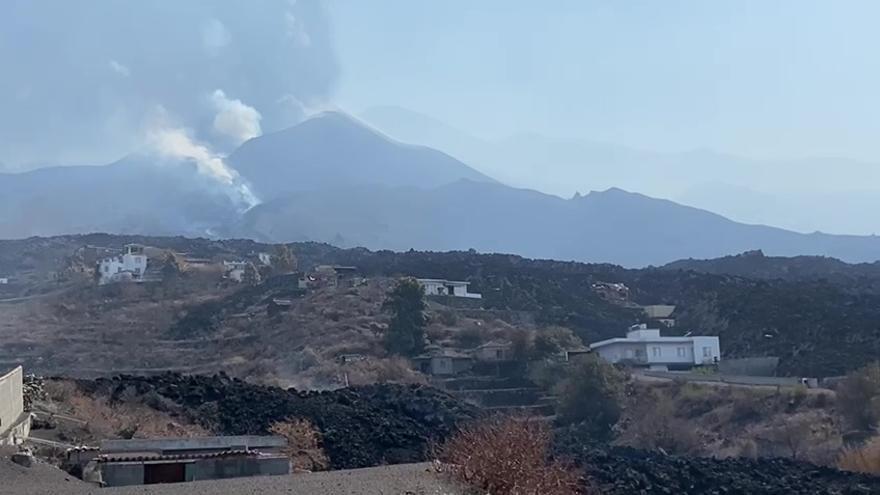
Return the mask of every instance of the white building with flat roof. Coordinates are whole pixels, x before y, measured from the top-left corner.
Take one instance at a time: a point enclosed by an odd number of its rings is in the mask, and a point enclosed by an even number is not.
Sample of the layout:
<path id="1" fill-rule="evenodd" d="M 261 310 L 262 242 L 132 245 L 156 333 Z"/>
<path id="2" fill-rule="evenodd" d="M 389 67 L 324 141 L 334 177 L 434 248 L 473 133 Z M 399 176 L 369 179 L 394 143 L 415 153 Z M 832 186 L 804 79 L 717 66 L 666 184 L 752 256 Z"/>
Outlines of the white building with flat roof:
<path id="1" fill-rule="evenodd" d="M 624 338 L 613 338 L 590 344 L 590 349 L 608 362 L 615 363 L 627 363 L 637 366 L 643 366 L 654 370 L 687 369 L 697 366 L 710 365 L 719 362 L 721 358 L 719 337 L 715 336 L 692 336 L 668 337 L 660 336 L 660 329 L 649 329 L 645 323 L 631 327 Z"/>
<path id="2" fill-rule="evenodd" d="M 147 268 L 147 262 L 148 258 L 144 251 L 144 247 L 136 244 L 129 244 L 124 247 L 122 254 L 104 258 L 98 261 L 98 265 L 99 277 L 98 281 L 100 285 L 120 281 L 141 281 Z"/>
<path id="3" fill-rule="evenodd" d="M 430 296 L 448 296 L 478 299 L 482 298 L 481 294 L 468 292 L 469 282 L 461 281 L 452 281 L 440 279 L 417 279 L 418 283 L 424 288 L 425 295 Z"/>

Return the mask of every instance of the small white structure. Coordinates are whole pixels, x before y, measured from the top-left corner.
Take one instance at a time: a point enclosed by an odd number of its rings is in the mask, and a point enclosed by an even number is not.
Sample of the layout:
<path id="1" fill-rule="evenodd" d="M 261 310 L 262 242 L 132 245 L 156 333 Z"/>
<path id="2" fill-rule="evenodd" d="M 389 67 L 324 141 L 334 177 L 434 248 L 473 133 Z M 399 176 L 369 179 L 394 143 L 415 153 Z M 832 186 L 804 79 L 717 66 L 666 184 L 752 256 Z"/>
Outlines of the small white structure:
<path id="1" fill-rule="evenodd" d="M 448 296 L 477 299 L 482 299 L 481 294 L 473 293 L 468 292 L 469 282 L 459 281 L 452 281 L 440 279 L 417 279 L 418 283 L 422 286 L 427 296 Z"/>
<path id="2" fill-rule="evenodd" d="M 261 252 L 257 254 L 259 262 L 263 265 L 266 266 L 272 266 L 272 258 L 271 254 L 263 252 Z"/>
<path id="3" fill-rule="evenodd" d="M 98 268 L 100 276 L 98 284 L 102 285 L 113 282 L 124 281 L 133 281 L 138 282 L 142 280 L 147 267 L 148 258 L 145 253 L 142 245 L 130 244 L 125 246 L 121 255 L 104 258 L 98 262 Z"/>
<path id="4" fill-rule="evenodd" d="M 246 267 L 249 262 L 243 261 L 223 261 L 224 273 L 224 277 L 239 283 L 241 283 L 243 279 Z"/>
<path id="5" fill-rule="evenodd" d="M 0 277 L 0 285 L 5 285 L 9 284 L 9 278 L 7 277 Z"/>
<path id="6" fill-rule="evenodd" d="M 684 369 L 717 363 L 721 359 L 719 338 L 714 336 L 661 337 L 659 329 L 648 329 L 644 323 L 630 328 L 625 338 L 613 338 L 590 344 L 590 349 L 608 362 L 615 363 L 624 362 L 639 366 L 646 366 L 653 370 L 667 370 L 671 368 Z"/>

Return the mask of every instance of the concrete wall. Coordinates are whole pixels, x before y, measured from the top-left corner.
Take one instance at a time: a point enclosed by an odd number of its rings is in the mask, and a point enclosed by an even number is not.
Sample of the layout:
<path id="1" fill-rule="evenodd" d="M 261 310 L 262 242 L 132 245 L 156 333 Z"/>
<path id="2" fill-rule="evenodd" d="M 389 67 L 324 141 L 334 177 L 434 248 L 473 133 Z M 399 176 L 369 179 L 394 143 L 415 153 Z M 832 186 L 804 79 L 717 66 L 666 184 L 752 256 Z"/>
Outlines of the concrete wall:
<path id="1" fill-rule="evenodd" d="M 211 458 L 183 461 L 171 461 L 167 464 L 184 464 L 185 481 L 192 481 L 246 477 L 266 475 L 284 475 L 290 473 L 290 463 L 288 458 L 284 456 L 260 457 L 225 457 Z M 144 484 L 145 462 L 108 462 L 101 464 L 101 478 L 105 485 L 110 487 L 140 485 Z"/>
<path id="2" fill-rule="evenodd" d="M 20 366 L 0 376 L 0 437 L 20 421 L 24 410 L 23 395 L 23 368 Z"/>
<path id="3" fill-rule="evenodd" d="M 118 486 L 142 485 L 144 482 L 144 463 L 103 463 L 101 466 L 101 478 L 105 485 L 113 487 Z"/>
<path id="4" fill-rule="evenodd" d="M 192 465 L 192 480 L 202 480 L 219 479 L 268 475 L 279 475 L 290 474 L 290 463 L 288 458 L 284 457 L 231 457 L 229 458 L 203 459 Z M 187 470 L 187 479 L 190 480 L 190 470 Z"/>
<path id="5" fill-rule="evenodd" d="M 719 363 L 719 373 L 728 375 L 759 376 L 771 377 L 776 375 L 779 361 L 779 357 L 755 357 L 753 358 L 747 358 L 725 359 Z"/>

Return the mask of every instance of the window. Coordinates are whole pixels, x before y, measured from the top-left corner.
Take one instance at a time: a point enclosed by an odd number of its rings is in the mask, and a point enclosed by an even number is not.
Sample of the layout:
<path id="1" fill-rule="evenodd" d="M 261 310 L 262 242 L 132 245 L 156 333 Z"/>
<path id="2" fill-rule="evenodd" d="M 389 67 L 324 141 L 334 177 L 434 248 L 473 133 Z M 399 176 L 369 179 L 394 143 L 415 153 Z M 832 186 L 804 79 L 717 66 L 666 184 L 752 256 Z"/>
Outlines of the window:
<path id="1" fill-rule="evenodd" d="M 711 357 L 711 348 L 709 347 L 703 347 L 703 356 L 704 358 L 708 358 Z"/>
<path id="2" fill-rule="evenodd" d="M 652 347 L 652 353 L 653 357 L 661 357 L 662 352 L 661 351 L 661 347 L 655 346 L 656 347 Z"/>
<path id="3" fill-rule="evenodd" d="M 499 350 L 496 350 L 496 359 L 501 360 L 503 357 L 503 352 L 501 349 L 497 349 Z"/>
<path id="4" fill-rule="evenodd" d="M 677 350 L 677 357 L 686 357 L 686 348 L 684 347 L 678 347 Z"/>

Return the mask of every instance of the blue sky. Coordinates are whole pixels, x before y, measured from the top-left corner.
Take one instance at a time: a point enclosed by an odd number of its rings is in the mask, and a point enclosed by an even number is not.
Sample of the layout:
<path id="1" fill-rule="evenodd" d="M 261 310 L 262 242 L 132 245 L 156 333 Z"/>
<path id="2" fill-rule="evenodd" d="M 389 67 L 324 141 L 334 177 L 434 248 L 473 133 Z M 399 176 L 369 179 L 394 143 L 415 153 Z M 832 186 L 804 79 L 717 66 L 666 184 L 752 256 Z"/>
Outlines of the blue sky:
<path id="1" fill-rule="evenodd" d="M 652 1 L 376 0 L 327 0 L 341 71 L 334 99 L 344 108 L 355 112 L 374 105 L 393 104 L 420 111 L 478 135 L 493 136 L 532 131 L 558 136 L 590 138 L 661 151 L 707 148 L 754 157 L 842 156 L 880 162 L 880 97 L 879 29 L 880 1 Z"/>

